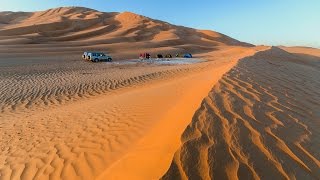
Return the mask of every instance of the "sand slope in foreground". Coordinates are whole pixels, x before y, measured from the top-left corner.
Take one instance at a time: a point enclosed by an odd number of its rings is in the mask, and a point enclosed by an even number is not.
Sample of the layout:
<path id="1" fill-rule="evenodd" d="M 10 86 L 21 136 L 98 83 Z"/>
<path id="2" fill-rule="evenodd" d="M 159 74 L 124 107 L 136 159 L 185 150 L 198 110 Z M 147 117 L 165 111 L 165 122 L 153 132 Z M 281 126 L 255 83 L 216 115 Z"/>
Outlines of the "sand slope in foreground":
<path id="1" fill-rule="evenodd" d="M 253 57 L 244 59 L 224 76 L 212 90 L 195 114 L 192 122 L 184 132 L 182 136 L 183 146 L 176 152 L 169 170 L 161 179 L 271 179 L 320 179 L 320 145 L 319 141 L 320 135 L 320 126 L 319 122 L 320 116 L 320 74 L 319 61 L 312 65 L 302 59 L 292 55 L 278 48 L 273 48 L 268 51 L 260 53 Z"/>

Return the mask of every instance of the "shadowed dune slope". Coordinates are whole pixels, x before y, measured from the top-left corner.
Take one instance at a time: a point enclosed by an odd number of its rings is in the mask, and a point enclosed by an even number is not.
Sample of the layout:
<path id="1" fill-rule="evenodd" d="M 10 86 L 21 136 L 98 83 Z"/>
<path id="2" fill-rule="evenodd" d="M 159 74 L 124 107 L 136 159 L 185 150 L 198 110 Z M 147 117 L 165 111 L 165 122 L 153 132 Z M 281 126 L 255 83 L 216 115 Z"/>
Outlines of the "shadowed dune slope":
<path id="1" fill-rule="evenodd" d="M 304 61 L 303 56 L 291 54 L 276 46 L 267 51 L 258 53 L 254 56 L 242 60 L 221 79 L 203 101 L 201 106 L 194 115 L 192 122 L 182 134 L 182 146 L 176 152 L 169 170 L 161 179 L 320 179 L 320 125 L 319 121 L 320 117 L 320 76 L 319 59 L 311 64 L 309 60 Z"/>
<path id="2" fill-rule="evenodd" d="M 62 47 L 65 54 L 76 54 L 86 50 L 101 50 L 110 52 L 116 56 L 127 57 L 135 57 L 142 51 L 156 49 L 159 51 L 163 51 L 175 53 L 180 52 L 182 53 L 190 51 L 191 53 L 206 52 L 213 50 L 215 46 L 227 45 L 238 46 L 252 46 L 252 45 L 238 41 L 219 33 L 211 31 L 200 30 L 174 25 L 161 21 L 148 18 L 143 16 L 128 12 L 118 13 L 108 13 L 80 7 L 64 7 L 31 13 L 19 12 L 0 12 L 0 56 L 9 57 L 10 53 L 29 54 L 35 54 L 39 53 L 49 55 L 56 52 L 61 52 Z M 1 45 L 8 45 L 4 49 Z"/>

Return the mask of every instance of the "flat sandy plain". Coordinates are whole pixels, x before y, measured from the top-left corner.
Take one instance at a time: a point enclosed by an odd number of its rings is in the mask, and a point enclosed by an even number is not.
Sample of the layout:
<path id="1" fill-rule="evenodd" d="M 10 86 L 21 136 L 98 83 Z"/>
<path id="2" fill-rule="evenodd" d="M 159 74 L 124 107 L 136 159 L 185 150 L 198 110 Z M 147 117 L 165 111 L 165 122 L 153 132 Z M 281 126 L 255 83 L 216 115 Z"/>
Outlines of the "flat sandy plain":
<path id="1" fill-rule="evenodd" d="M 318 90 L 320 86 L 320 50 L 300 47 L 291 48 L 283 47 L 255 47 L 212 31 L 202 31 L 170 24 L 131 13 L 104 13 L 89 9 L 72 7 L 52 9 L 33 13 L 0 12 L 0 179 L 160 179 L 265 179 L 320 179 L 319 127 L 320 111 L 320 95 Z M 146 62 L 125 64 L 142 52 L 163 53 L 191 52 L 202 62 L 187 64 L 163 64 Z M 116 60 L 112 63 L 90 63 L 81 59 L 81 53 L 86 50 L 96 50 L 110 53 Z"/>

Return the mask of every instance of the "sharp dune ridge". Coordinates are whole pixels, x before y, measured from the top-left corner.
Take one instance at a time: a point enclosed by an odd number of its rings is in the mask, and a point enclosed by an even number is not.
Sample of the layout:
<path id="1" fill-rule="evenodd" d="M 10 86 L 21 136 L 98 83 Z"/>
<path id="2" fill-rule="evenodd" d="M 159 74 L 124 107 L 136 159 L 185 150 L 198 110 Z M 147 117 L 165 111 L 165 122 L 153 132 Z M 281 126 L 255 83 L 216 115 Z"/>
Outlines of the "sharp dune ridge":
<path id="1" fill-rule="evenodd" d="M 242 60 L 226 74 L 219 81 L 204 100 L 194 116 L 191 124 L 187 127 L 182 136 L 182 145 L 176 153 L 169 170 L 161 179 L 271 179 L 320 179 L 319 145 L 318 140 L 320 136 L 319 126 L 320 112 L 320 94 L 318 90 L 320 86 L 319 73 L 320 58 L 312 64 L 307 60 L 276 47 L 273 47 L 269 50 L 258 53 Z"/>

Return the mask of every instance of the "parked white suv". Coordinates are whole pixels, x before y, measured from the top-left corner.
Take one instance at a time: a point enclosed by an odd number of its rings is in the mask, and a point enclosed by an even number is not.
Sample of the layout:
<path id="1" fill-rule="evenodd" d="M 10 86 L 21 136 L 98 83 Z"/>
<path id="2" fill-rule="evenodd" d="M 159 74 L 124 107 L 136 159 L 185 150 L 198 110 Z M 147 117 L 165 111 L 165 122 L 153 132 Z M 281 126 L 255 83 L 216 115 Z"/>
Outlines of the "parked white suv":
<path id="1" fill-rule="evenodd" d="M 85 59 L 93 62 L 106 61 L 110 62 L 112 61 L 112 57 L 103 53 L 99 52 L 84 52 L 83 57 Z"/>

